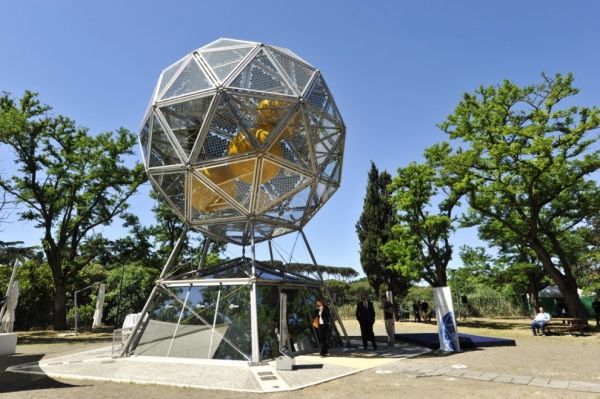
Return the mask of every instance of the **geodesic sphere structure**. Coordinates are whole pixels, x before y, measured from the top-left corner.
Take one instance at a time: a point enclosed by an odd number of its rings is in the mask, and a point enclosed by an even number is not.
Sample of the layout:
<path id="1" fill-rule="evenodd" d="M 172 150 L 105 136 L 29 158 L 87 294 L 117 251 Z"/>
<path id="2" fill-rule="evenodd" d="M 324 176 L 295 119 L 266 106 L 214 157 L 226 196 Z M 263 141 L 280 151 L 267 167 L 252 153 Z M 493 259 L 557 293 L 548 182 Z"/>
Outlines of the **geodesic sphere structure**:
<path id="1" fill-rule="evenodd" d="M 320 72 L 288 49 L 252 42 L 229 39 L 219 39 L 187 55 L 164 70 L 161 74 L 142 124 L 139 136 L 145 167 L 154 189 L 188 226 L 215 238 L 243 245 L 270 239 L 302 228 L 339 187 L 345 137 L 345 126 L 331 94 Z"/>

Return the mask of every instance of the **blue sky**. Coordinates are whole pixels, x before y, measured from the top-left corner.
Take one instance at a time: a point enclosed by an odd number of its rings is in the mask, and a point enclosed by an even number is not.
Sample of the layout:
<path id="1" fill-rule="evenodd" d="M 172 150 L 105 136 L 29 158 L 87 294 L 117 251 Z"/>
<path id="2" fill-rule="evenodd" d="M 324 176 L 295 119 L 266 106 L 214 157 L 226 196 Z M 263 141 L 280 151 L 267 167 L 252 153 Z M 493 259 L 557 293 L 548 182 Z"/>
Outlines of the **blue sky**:
<path id="1" fill-rule="evenodd" d="M 370 161 L 394 174 L 397 168 L 422 159 L 423 149 L 445 138 L 436 126 L 456 107 L 462 93 L 509 79 L 523 85 L 540 82 L 540 73 L 573 72 L 581 92 L 576 102 L 583 105 L 600 105 L 600 54 L 597 47 L 600 36 L 600 3 L 593 1 L 390 1 L 227 1 L 186 1 L 170 2 L 145 0 L 86 2 L 80 1 L 0 0 L 0 89 L 20 98 L 26 88 L 40 93 L 42 101 L 54 107 L 55 114 L 65 114 L 95 133 L 124 127 L 137 131 L 160 71 L 189 52 L 220 37 L 256 41 L 289 48 L 322 71 L 348 128 L 341 188 L 307 226 L 306 233 L 319 263 L 360 269 L 355 223 L 360 215 Z M 0 225 L 0 240 L 20 239 L 31 245 L 39 243 L 40 232 L 12 217 L 13 222 Z M 146 187 L 131 202 L 144 221 L 151 222 Z M 476 243 L 474 231 L 459 231 L 453 240 L 456 246 Z M 8 151 L 0 147 L 0 173 L 11 173 Z M 296 261 L 309 261 L 299 239 L 293 256 Z M 277 242 L 281 248 L 290 251 L 297 236 L 292 235 Z M 125 234 L 116 223 L 108 234 Z"/>

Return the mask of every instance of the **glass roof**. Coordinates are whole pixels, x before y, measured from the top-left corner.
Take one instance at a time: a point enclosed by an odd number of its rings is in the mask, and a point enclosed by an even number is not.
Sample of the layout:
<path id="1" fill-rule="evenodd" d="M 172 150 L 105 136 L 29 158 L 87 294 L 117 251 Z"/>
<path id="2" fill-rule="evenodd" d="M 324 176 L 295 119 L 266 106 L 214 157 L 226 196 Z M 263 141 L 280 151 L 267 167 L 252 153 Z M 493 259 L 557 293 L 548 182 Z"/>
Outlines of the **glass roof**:
<path id="1" fill-rule="evenodd" d="M 212 279 L 252 278 L 252 259 L 245 257 L 240 257 L 228 261 L 218 266 L 185 273 L 181 275 L 169 278 L 169 280 Z M 284 266 L 273 266 L 261 261 L 255 261 L 255 267 L 256 277 L 264 282 L 311 283 L 309 284 L 321 285 L 321 282 L 313 278 L 286 271 Z"/>

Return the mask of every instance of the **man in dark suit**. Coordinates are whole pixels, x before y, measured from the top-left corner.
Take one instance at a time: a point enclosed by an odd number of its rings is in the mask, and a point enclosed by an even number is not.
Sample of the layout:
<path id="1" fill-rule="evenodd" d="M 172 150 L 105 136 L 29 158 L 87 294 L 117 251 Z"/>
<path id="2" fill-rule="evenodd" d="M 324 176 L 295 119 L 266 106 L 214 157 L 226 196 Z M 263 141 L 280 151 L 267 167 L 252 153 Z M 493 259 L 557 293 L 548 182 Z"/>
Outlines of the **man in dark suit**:
<path id="1" fill-rule="evenodd" d="M 373 325 L 375 321 L 375 310 L 372 302 L 368 298 L 366 294 L 361 294 L 361 300 L 357 303 L 356 312 L 356 318 L 359 322 L 363 344 L 364 349 L 367 349 L 368 341 L 372 341 L 373 349 L 377 351 L 377 347 L 373 330 Z"/>

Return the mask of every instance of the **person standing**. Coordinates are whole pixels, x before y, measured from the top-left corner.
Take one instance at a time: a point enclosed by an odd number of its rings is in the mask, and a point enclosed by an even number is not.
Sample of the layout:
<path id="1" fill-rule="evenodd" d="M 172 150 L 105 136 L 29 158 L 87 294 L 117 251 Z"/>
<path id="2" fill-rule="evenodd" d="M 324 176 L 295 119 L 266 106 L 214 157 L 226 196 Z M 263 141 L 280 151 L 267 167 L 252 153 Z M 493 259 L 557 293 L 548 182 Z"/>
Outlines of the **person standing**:
<path id="1" fill-rule="evenodd" d="M 421 322 L 421 312 L 420 307 L 421 309 L 421 304 L 420 300 L 416 302 L 413 302 L 412 309 L 413 307 L 414 321 L 417 322 Z"/>
<path id="2" fill-rule="evenodd" d="M 328 355 L 328 344 L 330 328 L 330 313 L 329 309 L 325 304 L 324 300 L 320 299 L 316 301 L 316 309 L 313 318 L 319 317 L 319 326 L 317 332 L 319 340 L 320 348 L 320 356 L 324 357 Z"/>
<path id="3" fill-rule="evenodd" d="M 421 302 L 421 317 L 422 321 L 426 323 L 428 320 L 429 303 L 424 300 L 422 301 Z"/>
<path id="4" fill-rule="evenodd" d="M 362 340 L 364 349 L 367 349 L 368 341 L 372 341 L 373 349 L 377 351 L 377 347 L 373 330 L 373 325 L 375 321 L 375 312 L 373 304 L 368 298 L 366 294 L 362 294 L 360 302 L 357 303 L 356 310 L 356 318 L 359 322 Z"/>
<path id="5" fill-rule="evenodd" d="M 389 301 L 385 295 L 381 295 L 385 326 L 388 339 L 388 347 L 393 347 L 395 344 L 395 325 L 394 308 L 393 304 Z"/>
<path id="6" fill-rule="evenodd" d="M 600 329 L 600 296 L 597 296 L 595 300 L 592 304 L 596 321 L 596 329 Z"/>

